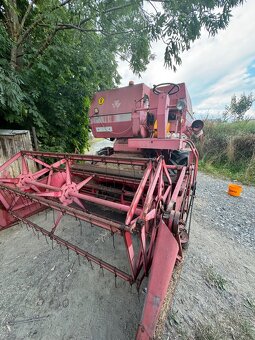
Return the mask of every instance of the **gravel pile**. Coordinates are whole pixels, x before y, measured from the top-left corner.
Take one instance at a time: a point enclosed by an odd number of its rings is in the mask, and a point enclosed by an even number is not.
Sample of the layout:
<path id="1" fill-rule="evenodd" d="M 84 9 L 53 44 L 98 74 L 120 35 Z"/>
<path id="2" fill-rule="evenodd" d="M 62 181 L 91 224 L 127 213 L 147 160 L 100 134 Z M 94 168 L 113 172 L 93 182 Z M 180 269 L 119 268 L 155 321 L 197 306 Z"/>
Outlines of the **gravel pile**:
<path id="1" fill-rule="evenodd" d="M 255 187 L 243 186 L 243 191 L 240 197 L 229 196 L 227 193 L 229 181 L 212 177 L 203 173 L 199 173 L 197 183 L 197 192 L 194 207 L 194 213 L 193 217 L 202 225 L 206 225 L 228 234 L 229 238 L 252 249 L 255 249 Z"/>

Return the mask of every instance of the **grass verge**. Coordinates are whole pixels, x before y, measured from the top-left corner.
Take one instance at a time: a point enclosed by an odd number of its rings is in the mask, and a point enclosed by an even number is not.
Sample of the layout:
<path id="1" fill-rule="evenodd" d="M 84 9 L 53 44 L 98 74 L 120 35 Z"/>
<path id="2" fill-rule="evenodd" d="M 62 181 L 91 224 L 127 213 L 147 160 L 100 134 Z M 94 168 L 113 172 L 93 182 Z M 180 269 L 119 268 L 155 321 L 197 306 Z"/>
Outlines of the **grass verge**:
<path id="1" fill-rule="evenodd" d="M 246 121 L 229 123 L 216 121 L 209 121 L 205 123 L 205 137 L 203 142 L 196 143 L 200 156 L 200 162 L 199 166 L 200 170 L 218 176 L 228 178 L 239 181 L 245 184 L 255 185 L 255 121 Z"/>

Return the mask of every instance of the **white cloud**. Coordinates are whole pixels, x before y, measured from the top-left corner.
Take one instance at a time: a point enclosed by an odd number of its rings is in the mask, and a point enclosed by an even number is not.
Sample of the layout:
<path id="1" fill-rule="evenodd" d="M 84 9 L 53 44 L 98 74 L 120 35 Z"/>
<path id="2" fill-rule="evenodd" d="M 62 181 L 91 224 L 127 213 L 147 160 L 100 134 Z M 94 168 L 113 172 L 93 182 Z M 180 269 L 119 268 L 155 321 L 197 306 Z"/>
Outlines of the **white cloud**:
<path id="1" fill-rule="evenodd" d="M 165 82 L 186 82 L 193 101 L 195 111 L 202 112 L 202 110 L 211 111 L 214 116 L 224 109 L 225 105 L 229 103 L 233 94 L 247 93 L 252 92 L 255 88 L 255 75 L 251 76 L 248 72 L 247 68 L 255 58 L 255 39 L 254 24 L 255 0 L 249 0 L 242 6 L 234 9 L 233 16 L 227 29 L 220 32 L 216 37 L 208 37 L 208 34 L 204 32 L 199 40 L 194 43 L 191 49 L 182 55 L 183 63 L 176 73 L 164 68 L 163 63 L 164 47 L 163 43 L 154 44 L 152 49 L 156 56 L 156 60 L 151 62 L 148 67 L 147 71 L 143 73 L 140 79 L 132 74 L 127 63 L 120 62 L 119 71 L 122 77 L 122 86 L 126 85 L 131 78 L 136 82 L 143 82 L 150 86 L 154 84 Z"/>
<path id="2" fill-rule="evenodd" d="M 241 67 L 236 67 L 235 71 L 223 77 L 217 82 L 211 86 L 207 88 L 206 93 L 203 99 L 196 106 L 195 111 L 202 115 L 207 112 L 210 112 L 212 116 L 216 116 L 222 113 L 226 104 L 229 104 L 231 97 L 235 94 L 239 96 L 244 93 L 248 94 L 255 89 L 255 77 L 249 76 L 251 75 L 247 72 L 247 68 L 240 66 Z M 252 117 L 255 117 L 255 111 L 252 107 L 246 114 Z"/>

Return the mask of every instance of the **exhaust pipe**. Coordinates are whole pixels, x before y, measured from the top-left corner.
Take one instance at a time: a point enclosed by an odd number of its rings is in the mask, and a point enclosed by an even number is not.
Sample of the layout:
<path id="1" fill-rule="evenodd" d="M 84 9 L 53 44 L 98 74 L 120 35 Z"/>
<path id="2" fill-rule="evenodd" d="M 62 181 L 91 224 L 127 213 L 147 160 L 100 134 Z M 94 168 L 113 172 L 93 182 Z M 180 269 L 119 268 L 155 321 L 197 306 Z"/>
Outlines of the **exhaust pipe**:
<path id="1" fill-rule="evenodd" d="M 193 121 L 193 122 L 191 126 L 191 129 L 193 133 L 197 138 L 202 139 L 203 133 L 204 122 L 201 120 L 197 120 Z"/>

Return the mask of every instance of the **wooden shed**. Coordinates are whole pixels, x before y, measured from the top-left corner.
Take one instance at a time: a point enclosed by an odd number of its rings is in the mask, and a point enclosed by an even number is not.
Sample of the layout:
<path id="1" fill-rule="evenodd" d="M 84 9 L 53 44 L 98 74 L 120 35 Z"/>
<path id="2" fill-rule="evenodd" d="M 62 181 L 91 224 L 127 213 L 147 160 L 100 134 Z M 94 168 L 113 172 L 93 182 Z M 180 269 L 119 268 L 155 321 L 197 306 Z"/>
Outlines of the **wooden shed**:
<path id="1" fill-rule="evenodd" d="M 0 129 L 0 166 L 21 150 L 33 150 L 31 138 L 29 130 L 14 130 Z M 11 177 L 15 177 L 20 174 L 20 170 L 21 164 L 17 161 L 12 164 L 9 168 L 9 173 Z M 32 172 L 36 171 L 36 166 L 33 161 L 29 161 L 29 167 Z"/>

